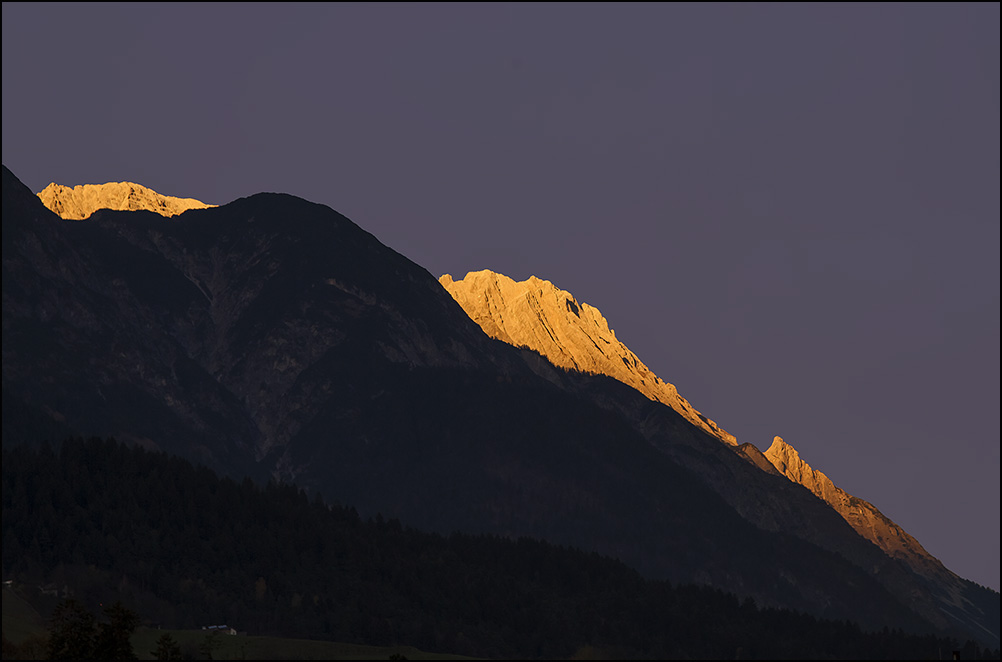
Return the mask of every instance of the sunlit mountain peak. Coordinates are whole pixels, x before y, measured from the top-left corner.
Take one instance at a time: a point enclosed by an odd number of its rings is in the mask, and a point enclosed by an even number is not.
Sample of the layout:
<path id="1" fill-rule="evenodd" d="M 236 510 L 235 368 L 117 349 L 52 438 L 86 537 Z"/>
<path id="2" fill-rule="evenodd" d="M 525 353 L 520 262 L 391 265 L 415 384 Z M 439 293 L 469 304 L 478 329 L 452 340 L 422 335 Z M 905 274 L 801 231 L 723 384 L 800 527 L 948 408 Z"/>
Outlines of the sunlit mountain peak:
<path id="1" fill-rule="evenodd" d="M 154 212 L 166 217 L 171 217 L 192 209 L 215 207 L 192 198 L 181 198 L 162 195 L 145 186 L 130 182 L 110 182 L 103 184 L 88 184 L 71 187 L 50 183 L 47 187 L 37 194 L 45 206 L 62 218 L 68 220 L 84 220 L 99 209 L 107 209 L 123 211 L 145 210 Z"/>
<path id="2" fill-rule="evenodd" d="M 727 444 L 736 445 L 736 438 L 697 411 L 678 392 L 675 386 L 660 379 L 628 348 L 619 341 L 600 310 L 586 303 L 579 303 L 572 294 L 534 276 L 520 282 L 489 270 L 468 273 L 462 280 L 455 280 L 448 274 L 441 276 L 440 282 L 489 336 L 517 346 L 526 346 L 544 356 L 557 366 L 578 371 L 609 376 L 636 389 L 651 399 L 669 406 L 692 423 Z"/>

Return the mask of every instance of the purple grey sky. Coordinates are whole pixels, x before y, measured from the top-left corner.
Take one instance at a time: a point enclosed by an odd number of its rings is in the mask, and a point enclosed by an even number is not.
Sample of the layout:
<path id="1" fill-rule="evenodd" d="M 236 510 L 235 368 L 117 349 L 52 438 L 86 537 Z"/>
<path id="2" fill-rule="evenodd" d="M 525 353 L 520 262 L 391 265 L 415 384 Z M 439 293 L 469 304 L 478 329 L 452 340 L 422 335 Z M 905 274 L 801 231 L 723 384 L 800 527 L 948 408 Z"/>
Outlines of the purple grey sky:
<path id="1" fill-rule="evenodd" d="M 717 4 L 29 4 L 4 2 L 2 6 L 2 162 L 36 193 L 46 185 L 135 181 L 165 194 L 223 203 L 261 191 L 286 192 L 331 206 L 437 276 L 489 268 L 515 278 L 542 277 L 602 310 L 620 339 L 658 374 L 725 429 L 764 450 L 778 434 L 846 491 L 872 502 L 959 575 L 1000 589 L 1000 203 L 1000 4 L 727 5 Z"/>

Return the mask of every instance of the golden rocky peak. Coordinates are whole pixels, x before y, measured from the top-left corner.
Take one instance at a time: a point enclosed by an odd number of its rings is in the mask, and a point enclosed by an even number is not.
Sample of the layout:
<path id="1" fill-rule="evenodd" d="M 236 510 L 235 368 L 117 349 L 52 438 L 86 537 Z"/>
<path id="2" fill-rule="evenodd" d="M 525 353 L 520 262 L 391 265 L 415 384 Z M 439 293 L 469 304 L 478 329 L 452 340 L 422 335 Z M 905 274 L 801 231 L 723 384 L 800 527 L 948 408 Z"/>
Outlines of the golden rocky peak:
<path id="1" fill-rule="evenodd" d="M 678 392 L 675 386 L 660 379 L 628 348 L 616 338 L 606 319 L 598 309 L 586 303 L 581 303 L 570 293 L 534 276 L 520 282 L 489 270 L 468 273 L 462 280 L 455 280 L 448 274 L 441 276 L 440 282 L 469 315 L 490 336 L 516 346 L 526 346 L 544 356 L 553 364 L 568 369 L 609 376 L 636 389 L 651 399 L 669 406 L 695 425 L 728 444 L 735 445 L 736 439 L 693 408 Z"/>
<path id="2" fill-rule="evenodd" d="M 68 220 L 84 220 L 99 209 L 107 209 L 123 211 L 145 210 L 154 212 L 166 217 L 171 217 L 182 213 L 190 209 L 200 209 L 214 206 L 192 198 L 181 198 L 162 195 L 145 186 L 130 182 L 111 182 L 103 184 L 90 184 L 71 187 L 51 183 L 42 191 L 37 194 L 45 206 L 62 218 Z"/>

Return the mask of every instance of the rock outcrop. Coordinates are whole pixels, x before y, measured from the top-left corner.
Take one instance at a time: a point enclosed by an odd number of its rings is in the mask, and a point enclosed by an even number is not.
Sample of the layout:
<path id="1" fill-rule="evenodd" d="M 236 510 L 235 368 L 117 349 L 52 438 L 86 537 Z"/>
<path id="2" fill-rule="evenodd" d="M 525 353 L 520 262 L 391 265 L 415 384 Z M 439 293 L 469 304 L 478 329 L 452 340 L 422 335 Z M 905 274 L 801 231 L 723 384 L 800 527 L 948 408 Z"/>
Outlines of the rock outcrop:
<path id="1" fill-rule="evenodd" d="M 103 184 L 68 186 L 51 183 L 37 195 L 46 207 L 62 218 L 68 220 L 84 220 L 99 209 L 108 209 L 121 211 L 132 211 L 143 210 L 152 211 L 166 217 L 172 217 L 191 209 L 202 209 L 216 206 L 191 198 L 181 198 L 162 195 L 145 186 L 129 182 L 111 182 Z"/>
<path id="2" fill-rule="evenodd" d="M 791 480 L 807 488 L 820 498 L 831 505 L 840 512 L 847 511 L 852 497 L 839 488 L 823 473 L 814 469 L 804 461 L 794 447 L 788 444 L 780 437 L 776 435 L 771 445 L 764 455 L 778 471 Z"/>
<path id="3" fill-rule="evenodd" d="M 832 507 L 860 534 L 885 551 L 889 556 L 903 560 L 918 573 L 927 576 L 934 576 L 946 570 L 939 561 L 925 550 L 917 540 L 880 512 L 873 504 L 853 496 L 836 486 L 828 476 L 812 467 L 802 459 L 797 451 L 777 435 L 764 455 L 778 471 L 794 482 L 804 486 Z"/>
<path id="4" fill-rule="evenodd" d="M 518 283 L 505 275 L 484 270 L 468 273 L 463 280 L 456 281 L 447 273 L 438 280 L 478 325 L 490 336 L 516 346 L 525 346 L 543 355 L 555 365 L 568 369 L 611 377 L 634 388 L 653 400 L 669 406 L 696 426 L 731 446 L 737 445 L 735 437 L 693 408 L 687 400 L 679 394 L 675 386 L 660 379 L 628 348 L 618 340 L 605 318 L 598 309 L 586 303 L 579 303 L 570 293 L 534 276 Z"/>
<path id="5" fill-rule="evenodd" d="M 912 571 L 926 579 L 938 594 L 942 610 L 958 620 L 967 620 L 961 615 L 972 610 L 967 582 L 949 570 L 936 558 L 924 549 L 916 539 L 878 510 L 873 504 L 849 494 L 835 485 L 831 479 L 805 462 L 796 450 L 777 435 L 763 456 L 782 474 L 792 481 L 805 487 L 831 506 L 859 535 L 872 542 L 889 556 L 905 563 Z"/>

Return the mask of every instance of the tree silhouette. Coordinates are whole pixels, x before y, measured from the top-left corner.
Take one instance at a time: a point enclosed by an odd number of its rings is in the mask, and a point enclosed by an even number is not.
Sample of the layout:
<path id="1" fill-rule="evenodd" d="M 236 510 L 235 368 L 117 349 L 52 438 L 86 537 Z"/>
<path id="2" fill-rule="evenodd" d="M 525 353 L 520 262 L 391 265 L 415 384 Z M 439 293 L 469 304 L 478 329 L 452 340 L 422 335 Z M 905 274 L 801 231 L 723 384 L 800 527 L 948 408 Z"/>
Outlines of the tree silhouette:
<path id="1" fill-rule="evenodd" d="M 137 660 L 129 639 L 139 622 L 139 616 L 118 602 L 104 610 L 107 621 L 97 624 L 95 617 L 77 600 L 70 598 L 59 603 L 53 611 L 50 621 L 48 655 L 49 659 Z"/>
<path id="2" fill-rule="evenodd" d="M 90 659 L 94 657 L 95 645 L 95 617 L 81 604 L 72 598 L 61 601 L 52 612 L 50 626 L 48 658 L 53 659 Z"/>
<path id="3" fill-rule="evenodd" d="M 104 610 L 108 621 L 100 624 L 96 639 L 95 654 L 99 659 L 110 660 L 132 660 L 137 659 L 130 642 L 130 637 L 139 624 L 139 618 L 136 613 L 124 607 L 119 601 Z"/>
<path id="4" fill-rule="evenodd" d="M 181 649 L 178 643 L 175 641 L 170 633 L 163 633 L 157 641 L 156 649 L 149 652 L 156 660 L 178 660 L 182 659 Z"/>
<path id="5" fill-rule="evenodd" d="M 205 656 L 205 659 L 212 660 L 213 658 L 212 652 L 218 648 L 221 643 L 218 638 L 218 634 L 215 630 L 208 634 L 207 634 L 198 647 L 201 654 Z"/>

